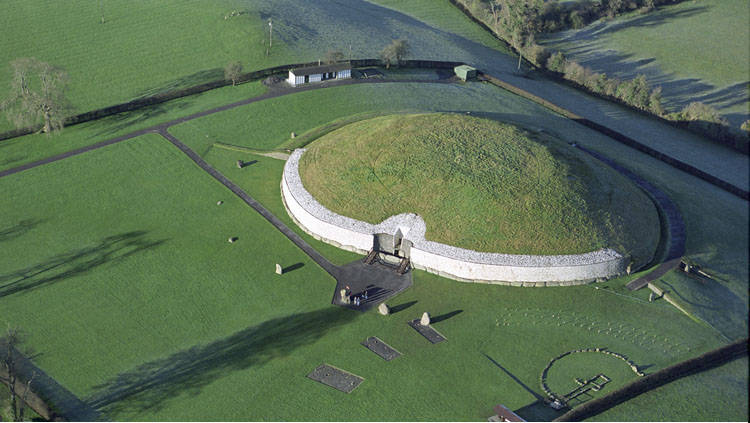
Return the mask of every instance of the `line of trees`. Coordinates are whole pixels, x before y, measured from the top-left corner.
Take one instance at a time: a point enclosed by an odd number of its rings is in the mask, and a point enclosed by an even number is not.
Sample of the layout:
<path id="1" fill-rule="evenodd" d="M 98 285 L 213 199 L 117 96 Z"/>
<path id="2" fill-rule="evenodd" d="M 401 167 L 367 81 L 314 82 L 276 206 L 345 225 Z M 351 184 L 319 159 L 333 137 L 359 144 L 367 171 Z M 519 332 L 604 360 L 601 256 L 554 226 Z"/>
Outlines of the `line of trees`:
<path id="1" fill-rule="evenodd" d="M 645 75 L 639 75 L 632 79 L 623 81 L 592 70 L 566 58 L 559 52 L 552 54 L 535 41 L 536 34 L 580 27 L 594 20 L 604 17 L 610 18 L 624 12 L 636 10 L 646 13 L 661 5 L 675 3 L 683 0 L 584 0 L 562 3 L 554 1 L 534 0 L 451 0 L 464 6 L 465 10 L 492 30 L 498 38 L 503 39 L 519 52 L 519 70 L 523 57 L 538 67 L 559 73 L 562 77 L 598 94 L 616 98 L 627 104 L 666 119 L 678 122 L 687 122 L 688 128 L 731 145 L 740 150 L 747 152 L 750 135 L 750 120 L 743 123 L 739 132 L 731 128 L 727 120 L 714 108 L 701 102 L 694 102 L 675 112 L 668 112 L 662 104 L 662 87 L 649 88 Z"/>
<path id="2" fill-rule="evenodd" d="M 678 122 L 688 122 L 689 128 L 714 138 L 729 142 L 743 151 L 747 151 L 748 135 L 750 128 L 750 120 L 745 122 L 741 127 L 744 131 L 737 133 L 731 132 L 729 122 L 713 107 L 701 102 L 691 102 L 682 109 L 675 112 L 668 112 L 662 104 L 662 90 L 661 86 L 650 88 L 646 77 L 640 74 L 630 80 L 621 80 L 610 77 L 605 73 L 596 72 L 573 61 L 567 60 L 562 53 L 557 52 L 547 57 L 541 64 L 549 70 L 560 73 L 565 79 L 572 81 L 594 93 L 616 98 L 629 105 L 663 118 Z"/>
<path id="3" fill-rule="evenodd" d="M 581 0 L 564 2 L 545 0 L 456 0 L 469 10 L 477 17 L 486 23 L 506 40 L 510 40 L 519 26 L 527 25 L 535 28 L 537 33 L 549 33 L 574 28 L 581 28 L 592 22 L 602 18 L 610 19 L 622 14 L 636 11 L 640 13 L 648 13 L 663 5 L 677 3 L 684 0 Z"/>

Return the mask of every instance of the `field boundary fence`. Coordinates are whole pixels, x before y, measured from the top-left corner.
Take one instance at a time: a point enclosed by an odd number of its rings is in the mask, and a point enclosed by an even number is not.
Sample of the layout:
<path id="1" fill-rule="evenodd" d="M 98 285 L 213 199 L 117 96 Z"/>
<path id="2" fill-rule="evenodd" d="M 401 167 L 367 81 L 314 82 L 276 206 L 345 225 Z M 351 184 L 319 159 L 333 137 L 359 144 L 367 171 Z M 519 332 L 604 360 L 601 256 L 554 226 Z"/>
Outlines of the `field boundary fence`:
<path id="1" fill-rule="evenodd" d="M 547 108 L 630 147 L 649 155 L 661 161 L 710 183 L 745 200 L 750 200 L 750 192 L 718 178 L 682 161 L 647 146 L 619 132 L 580 116 L 564 108 L 513 85 L 498 79 L 478 70 L 478 74 L 494 85 L 542 105 Z M 66 125 L 73 125 L 137 109 L 231 85 L 231 80 L 221 79 L 186 88 L 167 91 L 116 105 L 87 112 L 67 118 Z M 321 62 L 307 62 L 305 63 L 287 64 L 242 74 L 238 80 L 242 83 L 261 79 L 301 67 L 316 66 Z M 443 69 L 456 67 L 465 63 L 454 61 L 417 60 L 403 60 L 395 66 L 407 68 Z M 0 134 L 0 141 L 33 133 L 41 130 L 40 126 L 17 129 Z M 383 66 L 383 59 L 355 59 L 348 61 L 353 67 Z"/>
<path id="2" fill-rule="evenodd" d="M 103 118 L 112 115 L 162 103 L 176 99 L 231 85 L 231 80 L 225 79 L 220 79 L 185 88 L 166 91 L 149 96 L 135 99 L 130 101 L 86 112 L 66 118 L 65 126 L 69 126 Z M 236 81 L 243 83 L 254 81 L 288 71 L 295 68 L 320 65 L 320 61 L 303 63 L 289 64 L 243 73 Z M 402 60 L 396 67 L 438 69 L 455 67 L 463 64 L 464 62 L 424 60 Z M 33 126 L 11 130 L 0 134 L 0 141 L 34 133 L 42 129 L 42 124 Z M 353 67 L 382 66 L 384 62 L 380 59 L 354 59 L 348 61 Z"/>
<path id="3" fill-rule="evenodd" d="M 565 413 L 553 421 L 583 421 L 637 396 L 664 385 L 690 375 L 715 368 L 748 354 L 748 337 L 713 350 L 696 357 L 683 361 L 636 380 L 623 387 L 603 396 L 587 402 Z"/>
<path id="4" fill-rule="evenodd" d="M 750 200 L 750 192 L 749 192 L 680 160 L 645 145 L 619 132 L 580 116 L 566 109 L 513 85 L 491 76 L 478 70 L 478 74 L 492 84 L 535 102 L 578 123 L 583 125 L 627 146 L 639 151 L 712 184 L 745 200 Z"/>
<path id="5" fill-rule="evenodd" d="M 661 122 L 707 138 L 719 144 L 729 147 L 746 155 L 750 154 L 750 135 L 725 125 L 727 134 L 714 135 L 707 131 L 694 126 L 697 121 L 672 120 L 635 106 L 615 97 L 591 90 L 585 86 L 565 78 L 562 73 L 550 70 L 534 63 L 521 55 L 523 63 L 550 79 L 566 85 L 590 95 L 612 102 L 648 117 L 655 119 Z M 509 50 L 519 54 L 518 49 L 514 47 L 505 39 L 488 25 L 476 16 L 468 7 L 458 0 L 447 0 L 462 12 L 465 16 L 485 30 L 506 46 Z M 707 124 L 711 122 L 702 122 Z"/>

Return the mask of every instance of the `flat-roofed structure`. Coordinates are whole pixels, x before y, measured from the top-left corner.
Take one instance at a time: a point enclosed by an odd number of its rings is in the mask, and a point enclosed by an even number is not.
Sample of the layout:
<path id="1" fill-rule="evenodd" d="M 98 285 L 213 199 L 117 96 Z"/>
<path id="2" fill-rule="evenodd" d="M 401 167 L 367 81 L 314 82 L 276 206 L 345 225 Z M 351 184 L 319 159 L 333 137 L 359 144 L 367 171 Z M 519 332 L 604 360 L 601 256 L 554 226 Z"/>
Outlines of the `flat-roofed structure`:
<path id="1" fill-rule="evenodd" d="M 289 71 L 289 76 L 288 81 L 290 85 L 295 86 L 314 82 L 318 82 L 335 79 L 351 78 L 351 64 L 347 63 L 340 63 L 336 64 L 299 68 L 293 69 Z"/>
<path id="2" fill-rule="evenodd" d="M 477 74 L 476 69 L 467 65 L 462 65 L 454 68 L 454 71 L 457 76 L 464 81 L 476 78 Z"/>

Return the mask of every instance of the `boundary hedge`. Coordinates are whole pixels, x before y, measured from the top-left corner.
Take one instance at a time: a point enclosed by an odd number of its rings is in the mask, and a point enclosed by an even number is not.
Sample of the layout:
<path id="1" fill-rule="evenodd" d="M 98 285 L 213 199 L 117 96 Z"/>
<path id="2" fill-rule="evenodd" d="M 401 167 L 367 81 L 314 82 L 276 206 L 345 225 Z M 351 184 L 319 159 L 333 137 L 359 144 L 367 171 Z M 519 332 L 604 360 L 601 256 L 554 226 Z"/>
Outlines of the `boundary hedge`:
<path id="1" fill-rule="evenodd" d="M 707 138 L 715 142 L 745 154 L 750 154 L 750 135 L 741 130 L 737 131 L 734 127 L 724 126 L 729 134 L 715 136 L 695 126 L 695 121 L 687 120 L 673 120 L 632 105 L 618 98 L 590 90 L 585 86 L 564 77 L 564 74 L 541 66 L 527 59 L 525 55 L 521 55 L 523 61 L 526 65 L 552 80 L 569 86 L 585 93 L 613 102 L 629 109 L 673 126 Z M 510 50 L 520 54 L 517 49 L 479 18 L 463 3 L 459 0 L 448 0 L 471 20 L 490 33 Z"/>
<path id="2" fill-rule="evenodd" d="M 66 118 L 65 126 L 73 125 L 144 107 L 162 103 L 168 101 L 231 85 L 231 80 L 220 79 L 189 87 L 161 92 L 151 96 L 139 98 L 127 102 L 90 111 Z M 286 72 L 297 67 L 317 66 L 319 62 L 309 62 L 305 63 L 289 64 L 243 73 L 236 82 L 242 83 L 256 80 L 276 74 Z M 451 68 L 464 64 L 461 62 L 421 60 L 402 60 L 397 67 L 418 68 Z M 34 133 L 42 129 L 42 124 L 37 126 L 22 128 L 0 133 L 0 141 Z M 383 62 L 379 59 L 357 59 L 348 61 L 353 67 L 376 66 L 381 66 Z"/>
<path id="3" fill-rule="evenodd" d="M 638 379 L 625 386 L 599 398 L 587 402 L 571 410 L 553 421 L 581 421 L 590 418 L 639 395 L 679 379 L 699 372 L 708 370 L 719 366 L 748 354 L 748 337 L 703 354 L 695 358 L 689 359 Z"/>
<path id="4" fill-rule="evenodd" d="M 572 112 L 522 89 L 486 74 L 478 70 L 478 74 L 492 84 L 535 102 L 566 117 L 632 148 L 644 153 L 672 166 L 708 182 L 745 200 L 750 200 L 750 192 L 705 172 L 691 165 L 645 145 L 619 132 L 577 115 Z"/>

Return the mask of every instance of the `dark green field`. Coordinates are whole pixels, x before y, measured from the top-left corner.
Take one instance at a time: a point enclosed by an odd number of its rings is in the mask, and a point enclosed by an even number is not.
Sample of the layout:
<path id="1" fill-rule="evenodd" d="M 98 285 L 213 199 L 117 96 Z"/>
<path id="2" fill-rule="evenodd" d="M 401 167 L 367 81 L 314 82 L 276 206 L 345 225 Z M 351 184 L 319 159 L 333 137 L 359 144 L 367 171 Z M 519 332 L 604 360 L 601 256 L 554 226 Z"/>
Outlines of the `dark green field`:
<path id="1" fill-rule="evenodd" d="M 362 257 L 315 240 L 295 226 L 283 207 L 279 191 L 283 161 L 247 152 L 281 152 L 304 145 L 343 126 L 387 114 L 465 112 L 526 127 L 534 137 L 577 142 L 620 163 L 671 195 L 687 223 L 687 256 L 715 277 L 702 283 L 673 272 L 656 282 L 690 313 L 689 317 L 661 299 L 650 303 L 647 289 L 630 293 L 623 285 L 645 272 L 593 285 L 554 289 L 526 289 L 457 282 L 415 270 L 413 286 L 388 302 L 396 311 L 389 317 L 340 309 L 330 304 L 336 282 L 276 229 L 159 135 L 150 134 L 0 179 L 0 324 L 23 328 L 36 355 L 33 362 L 104 419 L 120 421 L 234 420 L 397 421 L 484 421 L 499 402 L 531 421 L 556 417 L 538 402 L 541 371 L 551 358 L 571 349 L 604 346 L 628 356 L 651 373 L 748 334 L 748 202 L 510 93 L 483 83 L 400 83 L 339 86 L 278 97 L 176 125 L 168 129 L 277 216 L 332 262 L 344 264 Z M 227 62 L 240 59 L 247 70 L 321 58 L 326 49 L 339 49 L 349 57 L 374 57 L 389 40 L 406 36 L 413 47 L 411 58 L 463 60 L 510 74 L 516 63 L 489 37 L 447 2 L 405 1 L 262 0 L 51 2 L 11 0 L 0 12 L 4 37 L 0 41 L 0 99 L 4 98 L 10 76 L 7 62 L 28 55 L 66 68 L 72 77 L 69 94 L 78 112 L 220 77 Z M 33 135 L 0 142 L 0 168 L 4 170 L 262 93 L 267 89 L 259 81 L 217 90 L 75 126 L 53 136 Z M 672 383 L 612 409 L 597 418 L 608 420 L 743 420 L 747 418 L 747 359 Z M 613 378 L 602 395 L 634 378 L 622 362 L 558 362 L 553 381 L 562 391 L 578 378 L 604 373 Z M 746 173 L 713 144 L 688 142 L 679 135 L 649 130 L 648 142 L 682 144 L 711 171 L 723 171 L 740 180 Z M 365 381 L 348 396 L 304 377 L 323 361 L 363 377 Z M 426 311 L 439 318 L 434 325 L 448 340 L 433 346 L 405 324 Z M 404 354 L 392 362 L 383 361 L 358 343 L 376 335 Z M 525 87 L 550 89 L 551 97 L 565 95 L 597 109 L 601 106 L 539 80 L 517 78 Z M 386 80 L 437 79 L 431 72 L 398 70 L 384 76 Z M 268 17 L 274 20 L 274 49 L 265 56 Z M 637 125 L 630 115 L 605 111 L 614 121 Z M 593 169 L 607 184 L 616 179 L 607 171 Z M 275 264 L 295 270 L 276 276 Z M 532 150 L 557 160 L 555 150 Z M 103 4 L 106 23 L 100 25 L 99 4 Z M 234 10 L 251 12 L 223 19 Z M 238 170 L 237 159 L 252 163 Z"/>

